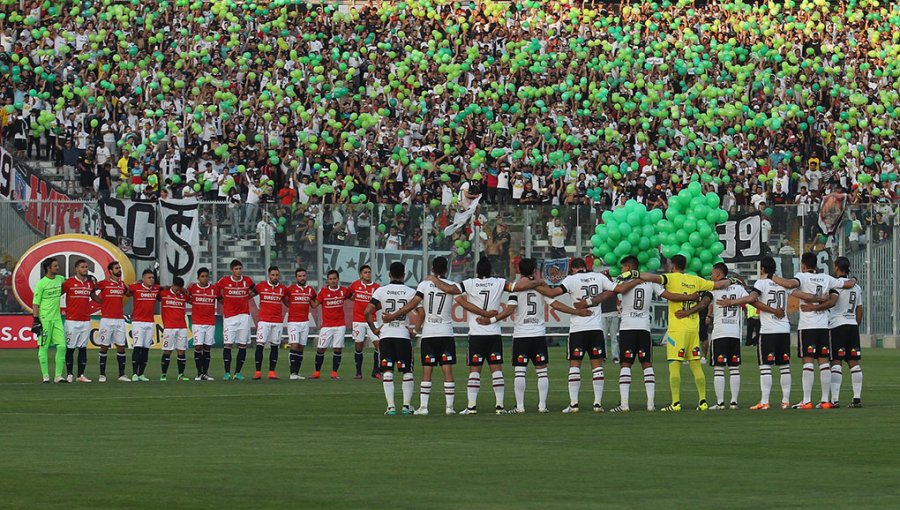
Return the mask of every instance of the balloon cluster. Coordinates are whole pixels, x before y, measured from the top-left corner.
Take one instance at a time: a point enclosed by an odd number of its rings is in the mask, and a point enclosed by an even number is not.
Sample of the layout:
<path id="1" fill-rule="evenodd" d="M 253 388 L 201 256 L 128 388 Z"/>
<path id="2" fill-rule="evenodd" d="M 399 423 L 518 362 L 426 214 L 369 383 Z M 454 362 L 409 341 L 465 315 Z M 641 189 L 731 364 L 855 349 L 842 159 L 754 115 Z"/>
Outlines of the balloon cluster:
<path id="1" fill-rule="evenodd" d="M 602 259 L 610 268 L 610 274 L 614 277 L 620 274 L 618 263 L 625 256 L 636 256 L 639 262 L 641 271 L 656 271 L 660 266 L 658 247 L 661 243 L 661 237 L 658 232 L 657 225 L 663 218 L 662 210 L 658 209 L 649 210 L 634 200 L 629 200 L 624 206 L 611 211 L 605 211 L 602 215 L 603 224 L 597 226 L 591 240 L 593 247 L 593 255 Z"/>
<path id="2" fill-rule="evenodd" d="M 724 251 L 724 245 L 719 240 L 715 225 L 725 222 L 728 218 L 728 213 L 720 208 L 720 197 L 714 193 L 703 194 L 700 183 L 695 181 L 669 200 L 669 206 L 665 213 L 666 219 L 659 222 L 658 227 L 662 244 L 662 253 L 667 258 L 680 254 L 687 258 L 686 272 L 705 277 L 710 277 L 713 264 L 722 261 L 720 254 Z"/>

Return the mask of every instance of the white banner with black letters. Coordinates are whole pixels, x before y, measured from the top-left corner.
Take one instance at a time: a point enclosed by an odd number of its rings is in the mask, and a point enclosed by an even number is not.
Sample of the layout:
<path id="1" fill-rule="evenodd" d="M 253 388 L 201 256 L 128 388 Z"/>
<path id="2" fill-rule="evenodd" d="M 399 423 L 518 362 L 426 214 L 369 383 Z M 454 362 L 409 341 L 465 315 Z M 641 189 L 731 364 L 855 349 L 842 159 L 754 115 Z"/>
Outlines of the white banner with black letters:
<path id="1" fill-rule="evenodd" d="M 160 279 L 165 284 L 171 284 L 171 278 L 178 275 L 189 282 L 199 267 L 200 224 L 198 203 L 194 200 L 171 200 L 159 202 L 162 242 L 165 255 L 165 259 L 160 268 Z"/>
<path id="2" fill-rule="evenodd" d="M 724 246 L 724 250 L 721 254 L 722 259 L 727 263 L 736 262 L 756 261 L 762 258 L 764 250 L 762 235 L 762 219 L 759 212 L 747 215 L 733 215 L 724 223 L 717 225 L 716 229 L 720 240 Z"/>
<path id="3" fill-rule="evenodd" d="M 102 224 L 100 233 L 103 238 L 116 245 L 131 257 L 140 260 L 154 260 L 157 255 L 156 224 L 157 220 L 157 207 L 155 202 L 133 201 L 125 201 L 112 198 L 100 200 L 100 215 Z"/>

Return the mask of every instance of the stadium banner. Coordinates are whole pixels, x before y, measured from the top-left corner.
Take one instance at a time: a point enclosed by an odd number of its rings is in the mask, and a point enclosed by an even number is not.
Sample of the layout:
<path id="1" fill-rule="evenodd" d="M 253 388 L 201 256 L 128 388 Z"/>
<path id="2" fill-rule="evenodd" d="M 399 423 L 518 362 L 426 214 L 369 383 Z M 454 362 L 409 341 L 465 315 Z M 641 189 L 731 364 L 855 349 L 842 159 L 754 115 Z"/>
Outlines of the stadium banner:
<path id="1" fill-rule="evenodd" d="M 764 252 L 764 244 L 762 238 L 762 217 L 757 213 L 742 215 L 733 215 L 724 223 L 717 225 L 716 229 L 720 240 L 724 246 L 724 250 L 721 254 L 722 259 L 727 263 L 754 261 L 761 260 Z"/>
<path id="2" fill-rule="evenodd" d="M 559 285 L 564 280 L 568 273 L 569 259 L 567 258 L 548 260 L 543 262 L 543 266 L 542 273 L 543 279 L 552 285 Z"/>
<path id="3" fill-rule="evenodd" d="M 422 251 L 406 250 L 376 250 L 376 261 L 370 261 L 370 253 L 368 248 L 363 248 L 323 244 L 324 267 L 335 269 L 339 272 L 341 285 L 348 285 L 358 279 L 359 268 L 365 265 L 370 265 L 376 282 L 386 285 L 389 281 L 389 265 L 394 262 L 400 262 L 404 264 L 406 269 L 406 284 L 413 285 L 423 273 L 426 262 Z M 452 257 L 449 251 L 438 251 L 428 253 L 432 257 L 444 256 L 448 258 Z"/>
<path id="4" fill-rule="evenodd" d="M 822 201 L 819 212 L 818 220 L 818 224 L 822 231 L 826 235 L 833 235 L 841 224 L 843 218 L 844 218 L 847 206 L 847 194 L 839 192 L 834 192 L 825 196 Z"/>
<path id="5" fill-rule="evenodd" d="M 157 241 L 156 237 L 157 211 L 156 204 L 152 202 L 136 201 L 126 201 L 113 198 L 100 199 L 101 237 L 116 245 L 129 256 L 139 260 L 155 260 L 157 256 Z"/>
<path id="6" fill-rule="evenodd" d="M 31 329 L 33 321 L 33 316 L 26 314 L 0 314 L 0 349 L 37 349 L 37 343 L 34 338 Z"/>
<path id="7" fill-rule="evenodd" d="M 159 202 L 165 260 L 160 269 L 160 280 L 171 283 L 173 276 L 181 276 L 188 282 L 199 267 L 200 228 L 199 205 L 195 200 L 171 200 Z"/>
<path id="8" fill-rule="evenodd" d="M 11 154 L 0 146 L 0 199 L 7 200 L 11 200 L 14 187 L 14 180 L 15 176 L 14 167 L 14 160 Z"/>

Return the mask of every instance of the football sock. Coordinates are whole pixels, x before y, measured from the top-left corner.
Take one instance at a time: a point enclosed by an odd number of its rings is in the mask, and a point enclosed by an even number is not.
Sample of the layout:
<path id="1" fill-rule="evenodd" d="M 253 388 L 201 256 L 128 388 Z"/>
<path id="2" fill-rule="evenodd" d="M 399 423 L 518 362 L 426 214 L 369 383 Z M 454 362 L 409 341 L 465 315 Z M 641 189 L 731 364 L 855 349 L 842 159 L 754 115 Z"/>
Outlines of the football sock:
<path id="1" fill-rule="evenodd" d="M 802 403 L 806 403 L 811 402 L 811 396 L 814 379 L 814 367 L 813 363 L 804 363 L 802 367 L 802 380 L 801 378 L 803 396 L 802 399 Z"/>
<path id="2" fill-rule="evenodd" d="M 197 372 L 198 376 L 203 375 L 203 351 L 194 350 L 194 359 Z"/>
<path id="3" fill-rule="evenodd" d="M 127 356 L 125 352 L 118 352 L 116 353 L 119 377 L 123 377 L 125 375 L 126 369 L 127 360 Z"/>
<path id="4" fill-rule="evenodd" d="M 99 372 L 101 376 L 105 376 L 106 374 L 107 356 L 107 352 L 99 352 Z"/>
<path id="5" fill-rule="evenodd" d="M 78 368 L 77 374 L 79 377 L 84 375 L 87 363 L 87 347 L 79 347 L 78 350 L 77 366 Z"/>
<path id="6" fill-rule="evenodd" d="M 524 403 L 526 387 L 526 373 L 527 367 L 516 366 L 514 369 L 514 390 L 517 409 L 524 409 Z"/>
<path id="7" fill-rule="evenodd" d="M 695 385 L 696 385 L 700 402 L 706 400 L 706 378 L 699 360 L 691 360 L 689 363 L 689 367 L 694 377 Z"/>
<path id="8" fill-rule="evenodd" d="M 789 366 L 780 366 L 780 381 L 782 392 L 782 402 L 789 403 L 792 383 L 792 378 Z"/>
<path id="9" fill-rule="evenodd" d="M 760 365 L 760 383 L 761 395 L 760 404 L 768 404 L 769 402 L 772 385 L 772 370 L 770 366 L 766 365 Z"/>
<path id="10" fill-rule="evenodd" d="M 604 370 L 602 366 L 601 367 L 592 368 L 592 379 L 594 395 L 594 403 L 598 404 L 602 404 L 602 398 L 605 379 L 604 376 Z"/>
<path id="11" fill-rule="evenodd" d="M 317 352 L 315 356 L 315 371 L 318 372 L 320 371 L 322 366 L 324 362 L 324 353 L 319 353 Z"/>
<path id="12" fill-rule="evenodd" d="M 341 364 L 342 354 L 340 353 L 333 353 L 332 364 L 332 371 L 337 372 Z"/>
<path id="13" fill-rule="evenodd" d="M 631 367 L 623 367 L 620 369 L 619 380 L 620 406 L 625 409 L 629 409 L 629 403 L 631 380 Z"/>
<path id="14" fill-rule="evenodd" d="M 223 349 L 223 353 L 224 373 L 231 373 L 232 351 L 230 347 L 226 347 Z"/>
<path id="15" fill-rule="evenodd" d="M 455 382 L 444 382 L 444 392 L 445 396 L 446 408 L 450 409 L 454 409 L 455 395 Z"/>
<path id="16" fill-rule="evenodd" d="M 545 409 L 549 388 L 548 368 L 544 367 L 536 370 L 537 376 L 537 384 L 539 399 L 539 409 Z"/>
<path id="17" fill-rule="evenodd" d="M 714 388 L 716 399 L 716 404 L 723 403 L 725 396 L 725 367 L 717 366 L 714 369 Z"/>
<path id="18" fill-rule="evenodd" d="M 261 371 L 264 354 L 264 345 L 257 344 L 255 352 L 255 367 L 256 371 Z"/>
<path id="19" fill-rule="evenodd" d="M 178 354 L 176 358 L 177 366 L 179 375 L 183 375 L 185 371 L 186 363 L 186 356 L 182 354 Z"/>
<path id="20" fill-rule="evenodd" d="M 467 383 L 467 407 L 474 408 L 477 403 L 477 398 L 481 383 L 480 379 L 481 377 L 480 372 L 470 372 Z"/>
<path id="21" fill-rule="evenodd" d="M 133 374 L 137 375 L 139 372 L 141 349 L 140 347 L 134 347 L 132 354 L 132 366 Z"/>
<path id="22" fill-rule="evenodd" d="M 388 407 L 391 408 L 395 407 L 394 387 L 393 376 L 394 376 L 393 372 L 386 371 L 382 375 L 382 380 L 383 388 Z"/>
<path id="23" fill-rule="evenodd" d="M 851 379 L 853 394 L 853 399 L 861 399 L 861 393 L 863 382 L 863 374 L 862 369 L 860 365 L 852 366 L 850 370 L 851 374 Z"/>
<path id="24" fill-rule="evenodd" d="M 432 381 L 422 381 L 420 384 L 420 409 L 427 409 L 431 391 L 432 385 Z"/>
<path id="25" fill-rule="evenodd" d="M 672 396 L 672 404 L 680 402 L 680 386 L 681 378 L 680 374 L 681 366 L 681 361 L 669 361 L 669 379 Z"/>
<path id="26" fill-rule="evenodd" d="M 373 353 L 373 373 L 375 373 L 379 372 L 380 368 L 380 354 L 379 350 L 376 349 Z"/>
<path id="27" fill-rule="evenodd" d="M 570 367 L 568 374 L 568 390 L 570 401 L 570 405 L 574 405 L 578 403 L 580 387 L 580 367 Z"/>
<path id="28" fill-rule="evenodd" d="M 405 406 L 411 406 L 411 404 L 414 392 L 414 374 L 411 372 L 407 372 L 402 374 L 402 384 L 401 388 L 402 392 L 403 404 Z"/>
<path id="29" fill-rule="evenodd" d="M 275 371 L 279 355 L 279 350 L 278 346 L 272 345 L 270 346 L 269 363 L 269 371 Z"/>
<path id="30" fill-rule="evenodd" d="M 55 364 L 54 369 L 56 377 L 61 377 L 64 366 L 66 350 L 63 343 L 63 345 L 56 345 L 55 350 Z"/>
<path id="31" fill-rule="evenodd" d="M 842 383 L 843 372 L 842 365 L 838 364 L 839 365 L 831 365 L 831 394 L 832 402 L 839 402 L 840 396 L 840 391 Z"/>
<path id="32" fill-rule="evenodd" d="M 830 363 L 826 362 L 824 363 L 820 363 L 819 368 L 821 391 L 821 398 L 820 402 L 830 402 L 831 376 L 831 368 Z"/>
<path id="33" fill-rule="evenodd" d="M 204 349 L 203 358 L 203 373 L 204 375 L 208 375 L 209 368 L 211 360 L 211 351 L 207 350 Z"/>
<path id="34" fill-rule="evenodd" d="M 75 348 L 65 348 L 65 361 L 66 373 L 69 375 L 73 375 L 74 358 Z"/>
<path id="35" fill-rule="evenodd" d="M 655 408 L 655 373 L 653 367 L 648 367 L 643 370 L 644 378 L 644 383 L 647 396 L 647 404 L 648 408 Z"/>
<path id="36" fill-rule="evenodd" d="M 731 402 L 737 403 L 738 401 L 740 389 L 740 371 L 739 367 L 730 367 L 729 372 L 729 385 L 731 397 Z"/>
<path id="37" fill-rule="evenodd" d="M 302 362 L 303 356 L 302 351 L 298 351 L 290 350 L 290 374 L 298 374 L 300 370 Z"/>
<path id="38" fill-rule="evenodd" d="M 364 357 L 363 358 L 363 353 L 359 351 L 354 352 L 355 367 L 356 365 L 356 372 L 357 374 L 361 374 L 362 370 L 362 366 Z"/>
<path id="39" fill-rule="evenodd" d="M 161 372 L 163 375 L 167 374 L 168 369 L 170 362 L 171 354 L 167 353 L 163 353 L 161 360 Z"/>
<path id="40" fill-rule="evenodd" d="M 141 349 L 141 355 L 139 369 L 139 375 L 143 376 L 145 372 L 147 365 L 149 361 L 149 348 L 143 347 Z"/>
<path id="41" fill-rule="evenodd" d="M 493 389 L 495 396 L 496 406 L 503 407 L 504 403 L 505 389 L 505 383 L 503 377 L 502 371 L 499 370 L 495 372 L 492 372 L 492 383 Z"/>
<path id="42" fill-rule="evenodd" d="M 246 359 L 247 352 L 247 348 L 239 348 L 237 357 L 236 368 L 235 372 L 239 373 L 241 372 Z"/>
<path id="43" fill-rule="evenodd" d="M 38 353 L 38 357 L 42 375 L 45 379 L 49 377 L 48 355 L 48 345 L 43 345 L 39 347 Z"/>

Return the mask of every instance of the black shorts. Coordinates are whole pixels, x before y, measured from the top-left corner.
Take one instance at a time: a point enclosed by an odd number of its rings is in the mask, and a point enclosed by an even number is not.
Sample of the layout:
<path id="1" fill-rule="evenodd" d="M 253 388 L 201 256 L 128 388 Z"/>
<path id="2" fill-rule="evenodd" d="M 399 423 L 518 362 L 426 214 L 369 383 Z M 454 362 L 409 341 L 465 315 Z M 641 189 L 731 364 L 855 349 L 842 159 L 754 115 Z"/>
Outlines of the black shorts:
<path id="1" fill-rule="evenodd" d="M 861 345 L 858 325 L 841 325 L 830 330 L 830 349 L 832 361 L 857 361 L 861 359 Z"/>
<path id="2" fill-rule="evenodd" d="M 650 332 L 643 330 L 620 330 L 619 335 L 619 357 L 621 362 L 634 363 L 636 357 L 640 363 L 652 363 L 652 345 Z"/>
<path id="3" fill-rule="evenodd" d="M 725 337 L 711 340 L 710 350 L 711 348 L 710 361 L 713 366 L 722 367 L 726 366 L 731 367 L 738 367 L 741 363 L 741 343 L 739 338 L 723 338 Z"/>
<path id="4" fill-rule="evenodd" d="M 830 358 L 830 330 L 826 329 L 806 329 L 798 331 L 798 351 L 797 356 L 800 358 L 806 357 L 815 358 Z"/>
<path id="5" fill-rule="evenodd" d="M 387 371 L 412 372 L 413 368 L 412 345 L 411 340 L 399 338 L 384 338 L 380 340 L 379 350 L 380 358 L 380 368 L 382 372 Z"/>
<path id="6" fill-rule="evenodd" d="M 421 361 L 423 366 L 428 366 L 432 367 L 441 365 L 452 365 L 456 364 L 456 347 L 454 337 L 429 337 L 421 339 Z"/>
<path id="7" fill-rule="evenodd" d="M 759 342 L 757 346 L 758 350 L 758 361 L 760 365 L 775 365 L 780 366 L 789 365 L 790 361 L 790 333 L 779 333 L 777 334 L 761 334 Z"/>
<path id="8" fill-rule="evenodd" d="M 512 350 L 512 366 L 527 366 L 529 361 L 535 366 L 540 366 L 547 365 L 549 360 L 548 351 L 548 346 L 546 338 L 542 337 L 534 337 L 514 338 Z"/>
<path id="9" fill-rule="evenodd" d="M 603 330 L 593 330 L 571 333 L 569 335 L 567 345 L 567 360 L 582 360 L 586 353 L 591 360 L 606 358 L 605 341 Z"/>
<path id="10" fill-rule="evenodd" d="M 468 356 L 468 366 L 482 366 L 486 360 L 489 365 L 499 365 L 503 363 L 502 346 L 502 339 L 501 335 L 475 335 L 469 337 Z"/>

